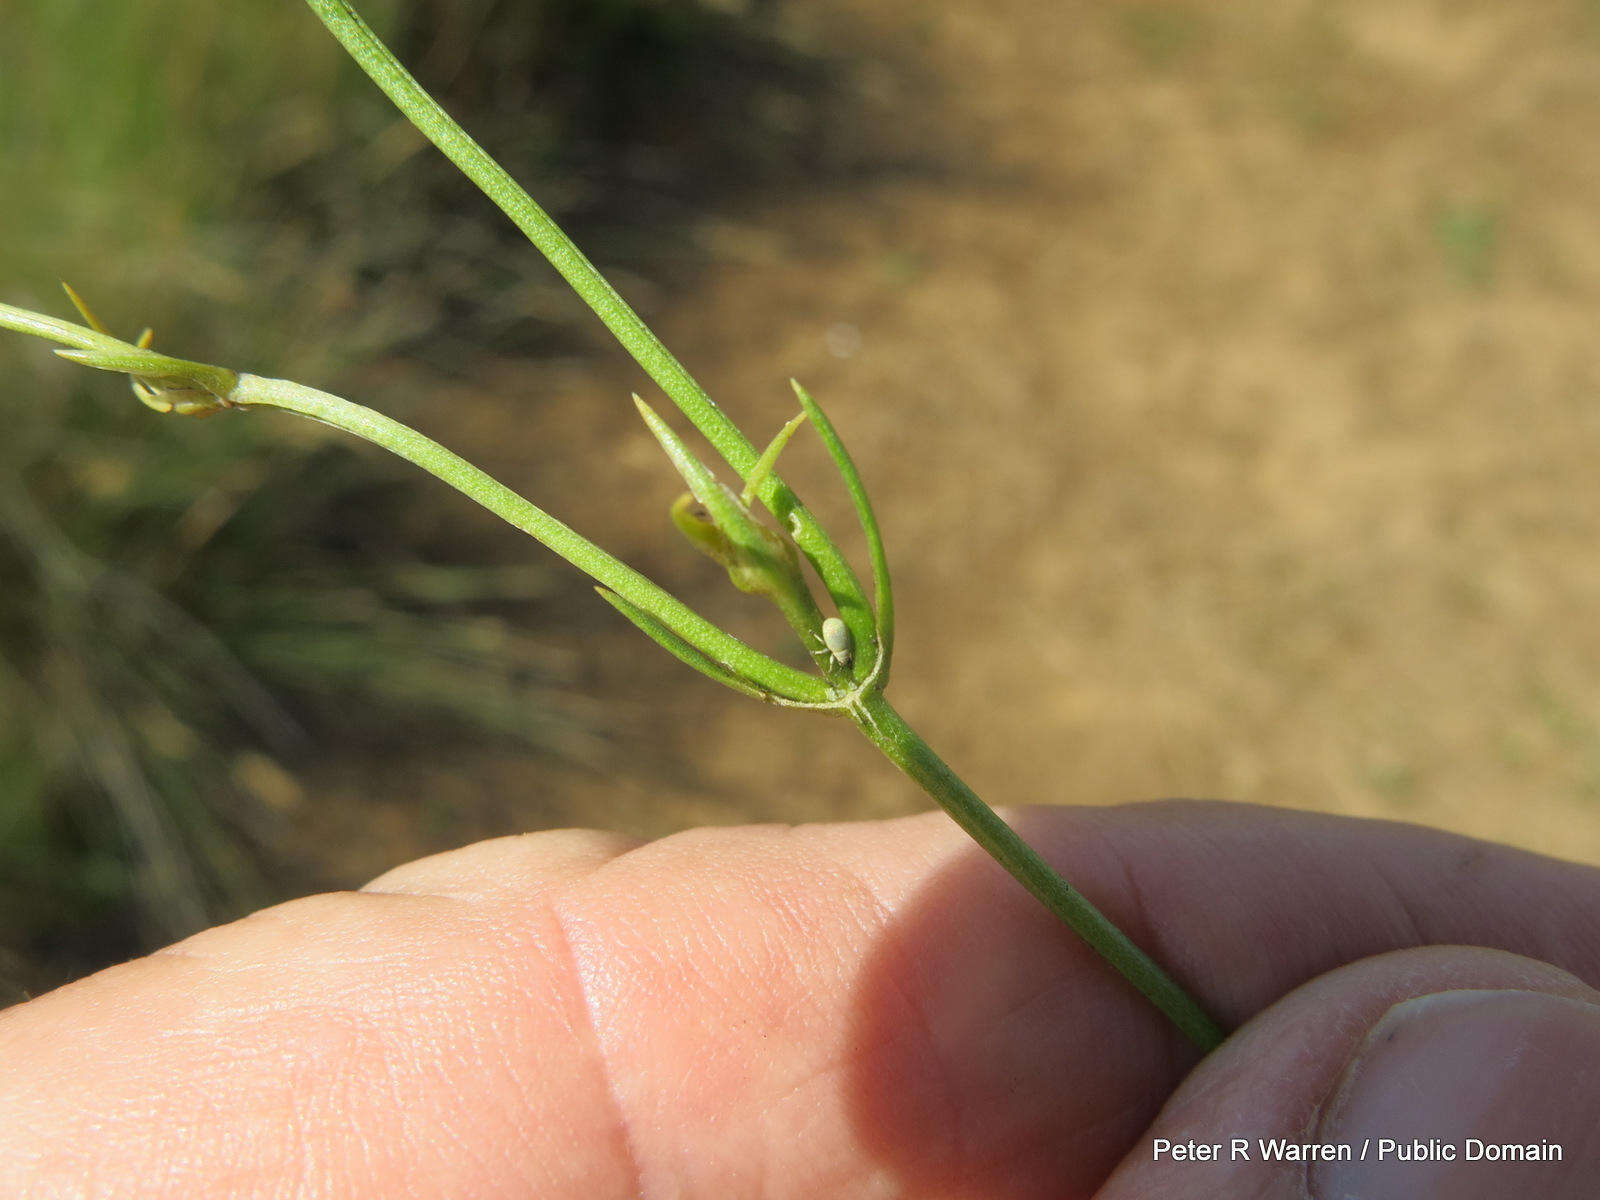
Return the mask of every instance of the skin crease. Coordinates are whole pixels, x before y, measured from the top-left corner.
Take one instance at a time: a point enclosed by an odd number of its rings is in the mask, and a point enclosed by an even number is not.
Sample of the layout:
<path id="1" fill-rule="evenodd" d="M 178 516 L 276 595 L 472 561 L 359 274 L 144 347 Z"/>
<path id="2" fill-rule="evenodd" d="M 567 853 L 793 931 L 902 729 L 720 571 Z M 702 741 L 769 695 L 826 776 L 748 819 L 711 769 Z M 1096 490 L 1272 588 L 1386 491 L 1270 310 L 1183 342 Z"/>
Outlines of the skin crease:
<path id="1" fill-rule="evenodd" d="M 1182 1178 L 1155 1175 L 1139 1148 L 1152 1122 L 1181 1135 L 1226 1103 L 1231 1125 L 1267 1136 L 1304 1130 L 1362 1034 L 1395 1001 L 1445 988 L 1517 987 L 1592 1000 L 1600 974 L 1600 871 L 1419 828 L 1224 804 L 1164 803 L 1109 809 L 1034 809 L 1009 814 L 1018 829 L 1232 1027 L 1244 1027 L 1196 1072 L 1197 1053 L 939 814 L 853 825 L 694 830 L 645 845 L 607 834 L 567 830 L 490 841 L 400 867 L 358 892 L 313 896 L 278 906 L 0 1013 L 0 1195 L 39 1197 L 729 1197 L 1184 1196 Z M 1303 1196 L 1294 1177 L 1230 1176 L 1231 1195 Z"/>

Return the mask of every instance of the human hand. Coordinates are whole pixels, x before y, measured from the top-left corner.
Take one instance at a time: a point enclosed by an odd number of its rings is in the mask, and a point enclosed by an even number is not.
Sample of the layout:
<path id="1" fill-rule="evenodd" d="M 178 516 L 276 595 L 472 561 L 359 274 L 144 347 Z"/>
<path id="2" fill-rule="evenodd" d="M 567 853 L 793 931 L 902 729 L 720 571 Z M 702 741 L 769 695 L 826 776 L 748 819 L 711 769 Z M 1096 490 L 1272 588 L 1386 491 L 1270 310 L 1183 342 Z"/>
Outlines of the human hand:
<path id="1" fill-rule="evenodd" d="M 1112 809 L 1033 809 L 1012 815 L 1027 838 L 1237 1033 L 1203 1064 L 1163 1019 L 938 814 L 857 825 L 695 830 L 643 846 L 613 835 L 563 830 L 487 842 L 394 869 L 361 891 L 294 900 L 0 1013 L 0 1195 L 35 1197 L 542 1197 L 681 1196 L 1290 1197 L 1489 1195 L 1589 1196 L 1600 1155 L 1600 871 L 1418 828 L 1229 805 L 1176 803 Z M 1256 1139 L 1356 1141 L 1366 1138 L 1560 1142 L 1564 1163 L 1262 1163 Z M 1155 1161 L 1155 1139 L 1224 1147 L 1220 1162 Z M 1231 1138 L 1248 1138 L 1252 1161 L 1226 1161 Z"/>

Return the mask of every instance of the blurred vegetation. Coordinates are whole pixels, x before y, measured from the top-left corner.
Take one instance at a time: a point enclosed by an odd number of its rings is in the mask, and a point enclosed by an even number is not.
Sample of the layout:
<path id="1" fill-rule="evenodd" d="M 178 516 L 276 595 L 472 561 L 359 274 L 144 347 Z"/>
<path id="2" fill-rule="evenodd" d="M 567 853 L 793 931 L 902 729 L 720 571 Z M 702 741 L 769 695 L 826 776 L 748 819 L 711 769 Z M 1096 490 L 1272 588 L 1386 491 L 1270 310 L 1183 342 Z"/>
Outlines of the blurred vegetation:
<path id="1" fill-rule="evenodd" d="M 1486 287 L 1492 280 L 1502 237 L 1502 218 L 1496 207 L 1477 201 L 1457 201 L 1442 205 L 1435 210 L 1433 224 L 1435 236 L 1448 265 L 1460 282 L 1479 288 Z"/>
<path id="2" fill-rule="evenodd" d="M 303 886 L 270 847 L 301 799 L 294 768 L 312 749 L 355 753 L 470 733 L 578 756 L 593 755 L 595 736 L 562 693 L 568 667 L 530 633 L 527 607 L 563 583 L 545 568 L 473 563 L 471 551 L 442 539 L 411 474 L 309 427 L 264 421 L 156 420 L 109 378 L 91 378 L 14 338 L 0 350 L 0 803 L 0 1003 Z M 0 44 L 0 128 L 8 185 L 0 191 L 0 288 L 17 304 L 64 312 L 55 280 L 70 279 L 120 334 L 153 325 L 157 347 L 334 387 L 381 362 L 384 405 L 403 409 L 440 376 L 469 374 L 480 357 L 573 352 L 593 337 L 574 304 L 517 235 L 394 115 L 300 5 L 284 0 L 160 0 L 109 6 L 94 0 L 12 0 Z M 800 98 L 825 80 L 826 69 L 776 36 L 768 7 L 669 0 L 366 0 L 361 9 L 427 83 L 559 216 L 639 262 L 684 256 L 672 228 L 706 184 L 805 169 L 820 129 Z"/>

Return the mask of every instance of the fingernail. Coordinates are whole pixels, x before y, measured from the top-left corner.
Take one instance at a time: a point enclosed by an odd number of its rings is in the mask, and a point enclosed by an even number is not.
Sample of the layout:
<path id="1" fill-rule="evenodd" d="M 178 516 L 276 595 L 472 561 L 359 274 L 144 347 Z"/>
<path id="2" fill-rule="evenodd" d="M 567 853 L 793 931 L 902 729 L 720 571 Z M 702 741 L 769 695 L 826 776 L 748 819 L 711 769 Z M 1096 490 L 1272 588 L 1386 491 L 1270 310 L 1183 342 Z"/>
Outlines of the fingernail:
<path id="1" fill-rule="evenodd" d="M 1551 1200 L 1593 1200 L 1600 1157 L 1600 1007 L 1568 998 L 1523 991 L 1453 991 L 1415 998 L 1392 1007 L 1370 1031 L 1323 1106 L 1317 1140 L 1350 1150 L 1350 1159 L 1314 1164 L 1308 1182 L 1314 1200 L 1486 1200 L 1519 1195 Z"/>

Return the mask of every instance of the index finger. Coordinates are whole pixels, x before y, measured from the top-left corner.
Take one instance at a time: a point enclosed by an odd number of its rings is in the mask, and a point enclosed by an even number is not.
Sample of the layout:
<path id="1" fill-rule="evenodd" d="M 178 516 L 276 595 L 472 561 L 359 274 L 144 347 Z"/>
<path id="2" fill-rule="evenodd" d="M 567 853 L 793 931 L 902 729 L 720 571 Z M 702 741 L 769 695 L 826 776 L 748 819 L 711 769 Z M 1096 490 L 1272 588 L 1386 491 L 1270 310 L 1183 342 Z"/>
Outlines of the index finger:
<path id="1" fill-rule="evenodd" d="M 0 1017 L 0 1136 L 31 1151 L 0 1156 L 0 1182 L 39 1183 L 16 1166 L 128 1175 L 142 1195 L 206 1192 L 224 1171 L 236 1195 L 277 1194 L 302 1179 L 304 1195 L 389 1195 L 402 1184 L 438 1195 L 934 1195 L 1055 1196 L 1088 1193 L 1137 1137 L 1194 1057 L 1156 1014 L 939 815 L 860 825 L 693 831 L 641 847 L 556 833 L 487 843 L 390 872 L 367 892 L 301 900 L 42 998 Z M 1427 830 L 1233 806 L 1172 804 L 1101 810 L 1028 810 L 1016 819 L 1029 839 L 1230 1025 L 1331 966 L 1385 950 L 1432 942 L 1473 942 L 1545 959 L 1595 983 L 1600 962 L 1600 872 Z"/>

